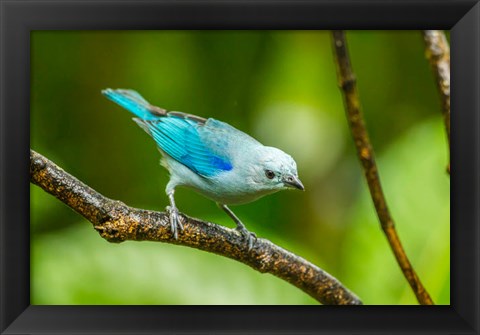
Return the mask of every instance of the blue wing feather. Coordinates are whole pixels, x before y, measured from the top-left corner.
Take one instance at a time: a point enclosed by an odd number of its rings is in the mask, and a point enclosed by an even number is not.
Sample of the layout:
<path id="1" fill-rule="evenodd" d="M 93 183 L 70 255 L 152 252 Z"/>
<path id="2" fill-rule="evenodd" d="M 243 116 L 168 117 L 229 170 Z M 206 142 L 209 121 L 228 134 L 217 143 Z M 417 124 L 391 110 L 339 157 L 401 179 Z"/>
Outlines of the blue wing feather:
<path id="1" fill-rule="evenodd" d="M 145 121 L 152 136 L 162 151 L 200 175 L 207 177 L 215 175 L 223 171 L 228 171 L 232 169 L 232 165 L 227 156 L 214 153 L 212 149 L 208 147 L 201 137 L 199 131 L 203 126 L 194 121 L 174 116 L 161 117 L 154 121 Z"/>
<path id="2" fill-rule="evenodd" d="M 174 159 L 183 164 L 198 174 L 207 177 L 213 176 L 223 171 L 231 170 L 233 166 L 222 147 L 222 141 L 218 139 L 218 134 L 214 134 L 205 125 L 209 124 L 223 132 L 227 127 L 233 128 L 222 122 L 211 119 L 207 120 L 196 116 L 177 112 L 167 112 L 151 105 L 136 91 L 124 89 L 107 89 L 101 92 L 108 98 L 136 115 L 140 119 L 134 119 L 140 127 L 146 131 L 154 139 L 161 150 Z M 159 110 L 164 114 L 159 115 L 154 109 Z"/>

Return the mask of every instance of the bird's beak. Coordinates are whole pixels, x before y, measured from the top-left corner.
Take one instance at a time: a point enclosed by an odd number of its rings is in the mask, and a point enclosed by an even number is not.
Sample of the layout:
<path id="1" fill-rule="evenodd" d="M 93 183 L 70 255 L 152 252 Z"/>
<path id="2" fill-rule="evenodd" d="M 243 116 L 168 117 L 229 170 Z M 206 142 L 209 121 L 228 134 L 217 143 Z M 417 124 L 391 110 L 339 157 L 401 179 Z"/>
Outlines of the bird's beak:
<path id="1" fill-rule="evenodd" d="M 303 191 L 305 190 L 304 186 L 300 180 L 297 176 L 289 175 L 290 176 L 286 176 L 283 180 L 283 183 L 287 186 L 295 188 Z"/>

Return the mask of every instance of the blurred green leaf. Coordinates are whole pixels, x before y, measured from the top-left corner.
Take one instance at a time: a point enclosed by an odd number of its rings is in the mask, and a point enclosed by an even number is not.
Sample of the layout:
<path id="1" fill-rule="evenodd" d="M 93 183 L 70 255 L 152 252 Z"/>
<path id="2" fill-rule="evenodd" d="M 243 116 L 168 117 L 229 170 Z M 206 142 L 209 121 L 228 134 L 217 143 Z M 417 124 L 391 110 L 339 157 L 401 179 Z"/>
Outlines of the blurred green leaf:
<path id="1" fill-rule="evenodd" d="M 32 304 L 211 304 L 313 304 L 317 302 L 295 287 L 273 276 L 259 273 L 243 264 L 212 254 L 188 248 L 150 242 L 127 242 L 120 244 L 111 244 L 100 238 L 86 221 L 60 233 L 45 234 L 34 242 L 31 249 L 32 255 Z"/>

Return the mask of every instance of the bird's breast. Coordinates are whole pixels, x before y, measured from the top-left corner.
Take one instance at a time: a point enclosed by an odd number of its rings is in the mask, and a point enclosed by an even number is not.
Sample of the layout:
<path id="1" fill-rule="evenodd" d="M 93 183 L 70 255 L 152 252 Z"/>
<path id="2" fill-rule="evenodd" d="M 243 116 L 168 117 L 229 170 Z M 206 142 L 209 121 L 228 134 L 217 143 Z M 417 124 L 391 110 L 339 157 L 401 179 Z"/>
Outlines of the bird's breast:
<path id="1" fill-rule="evenodd" d="M 245 204 L 256 200 L 266 195 L 276 192 L 276 190 L 268 190 L 262 189 L 257 186 L 247 177 L 246 177 L 234 170 L 223 173 L 211 178 L 207 182 L 207 187 L 204 183 L 197 191 L 207 197 L 217 202 L 234 205 L 237 204 Z"/>

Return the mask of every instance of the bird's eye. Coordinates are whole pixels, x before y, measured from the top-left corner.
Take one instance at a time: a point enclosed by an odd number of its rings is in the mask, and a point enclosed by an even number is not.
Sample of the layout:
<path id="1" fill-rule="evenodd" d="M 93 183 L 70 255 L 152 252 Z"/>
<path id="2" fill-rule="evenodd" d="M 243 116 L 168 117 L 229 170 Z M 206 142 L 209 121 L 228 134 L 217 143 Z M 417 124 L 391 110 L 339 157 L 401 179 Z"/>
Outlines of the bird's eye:
<path id="1" fill-rule="evenodd" d="M 265 174 L 268 179 L 273 179 L 275 177 L 275 173 L 273 171 L 269 170 L 265 170 Z"/>

